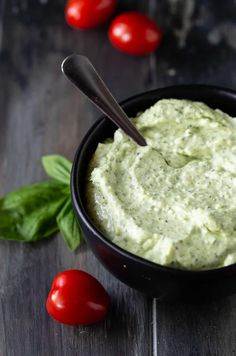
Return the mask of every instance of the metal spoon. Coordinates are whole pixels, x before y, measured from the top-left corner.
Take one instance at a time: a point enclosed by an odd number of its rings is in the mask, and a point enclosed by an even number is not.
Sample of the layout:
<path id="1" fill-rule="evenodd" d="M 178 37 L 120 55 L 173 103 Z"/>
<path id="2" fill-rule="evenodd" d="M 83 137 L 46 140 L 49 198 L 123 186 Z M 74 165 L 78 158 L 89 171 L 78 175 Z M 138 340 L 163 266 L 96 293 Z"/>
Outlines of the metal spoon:
<path id="1" fill-rule="evenodd" d="M 114 98 L 103 81 L 100 77 L 87 57 L 80 55 L 73 54 L 64 59 L 61 67 L 64 74 L 72 83 L 86 95 L 89 99 L 119 127 L 138 144 L 145 147 L 147 144 L 144 138 L 131 122 L 123 110 Z"/>

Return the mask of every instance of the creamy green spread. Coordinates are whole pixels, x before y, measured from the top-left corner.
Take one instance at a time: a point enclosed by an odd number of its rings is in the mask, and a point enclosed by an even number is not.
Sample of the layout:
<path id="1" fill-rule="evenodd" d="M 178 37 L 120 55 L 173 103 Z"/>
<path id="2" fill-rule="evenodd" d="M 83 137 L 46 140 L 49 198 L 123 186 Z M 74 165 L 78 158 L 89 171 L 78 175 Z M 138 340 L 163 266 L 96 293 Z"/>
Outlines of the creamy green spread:
<path id="1" fill-rule="evenodd" d="M 236 262 L 236 120 L 219 110 L 214 110 L 203 103 L 173 99 L 165 99 L 160 101 L 132 120 L 149 144 L 145 147 L 138 146 L 119 129 L 114 133 L 114 138 L 99 144 L 89 166 L 87 189 L 87 209 L 95 225 L 111 240 L 122 248 L 151 261 L 163 265 L 192 270 L 210 269 L 228 265 Z"/>

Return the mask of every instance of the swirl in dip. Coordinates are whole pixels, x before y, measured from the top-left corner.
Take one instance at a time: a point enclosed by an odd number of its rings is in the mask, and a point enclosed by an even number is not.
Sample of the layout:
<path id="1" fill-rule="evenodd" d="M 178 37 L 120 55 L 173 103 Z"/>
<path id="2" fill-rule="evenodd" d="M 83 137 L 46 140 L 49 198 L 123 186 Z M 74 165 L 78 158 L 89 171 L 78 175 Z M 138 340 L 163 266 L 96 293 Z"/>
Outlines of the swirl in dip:
<path id="1" fill-rule="evenodd" d="M 87 189 L 87 209 L 95 225 L 109 239 L 124 249 L 144 258 L 163 265 L 192 270 L 215 268 L 231 264 L 236 262 L 236 121 L 225 113 L 212 109 L 203 103 L 173 99 L 163 99 L 133 119 L 135 126 L 139 129 L 146 139 L 148 146 L 144 147 L 138 146 L 119 129 L 115 133 L 114 138 L 99 144 L 89 166 Z"/>

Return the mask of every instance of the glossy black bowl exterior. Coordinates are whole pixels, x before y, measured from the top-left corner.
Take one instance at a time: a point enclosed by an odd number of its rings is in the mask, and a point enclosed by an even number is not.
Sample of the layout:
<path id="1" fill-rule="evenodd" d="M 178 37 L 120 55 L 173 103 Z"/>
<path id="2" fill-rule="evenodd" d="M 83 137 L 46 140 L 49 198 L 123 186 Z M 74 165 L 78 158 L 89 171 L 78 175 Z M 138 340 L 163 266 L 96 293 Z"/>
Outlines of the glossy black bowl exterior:
<path id="1" fill-rule="evenodd" d="M 195 272 L 193 271 L 187 271 L 161 266 L 134 255 L 122 249 L 110 241 L 101 234 L 93 224 L 86 211 L 85 202 L 85 178 L 88 164 L 96 148 L 98 143 L 113 135 L 116 129 L 115 125 L 106 118 L 103 117 L 93 125 L 84 138 L 77 151 L 74 159 L 71 180 L 71 186 L 72 198 L 75 212 L 87 242 L 96 256 L 109 271 L 119 279 L 128 285 L 148 295 L 154 296 L 162 300 L 193 299 L 198 300 L 219 297 L 229 295 L 236 292 L 236 264 L 226 267 L 213 270 Z M 163 88 L 141 94 L 127 100 L 122 103 L 123 108 L 129 117 L 134 117 L 137 113 L 146 109 L 162 98 L 172 98 L 187 99 L 199 101 L 203 101 L 211 107 L 220 109 L 231 115 L 236 117 L 236 92 L 226 89 L 212 86 L 194 85 L 188 85 L 184 86 L 179 86 Z"/>

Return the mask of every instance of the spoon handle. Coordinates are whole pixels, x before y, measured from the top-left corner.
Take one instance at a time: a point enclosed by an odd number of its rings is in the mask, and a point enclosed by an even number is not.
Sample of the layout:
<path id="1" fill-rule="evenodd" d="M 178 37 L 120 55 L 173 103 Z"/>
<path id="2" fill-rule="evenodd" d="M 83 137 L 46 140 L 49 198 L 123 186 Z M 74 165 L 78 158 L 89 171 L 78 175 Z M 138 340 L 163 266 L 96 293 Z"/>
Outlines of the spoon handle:
<path id="1" fill-rule="evenodd" d="M 123 110 L 114 98 L 101 78 L 98 74 L 88 58 L 82 55 L 77 55 L 73 54 L 64 59 L 62 66 L 62 70 L 66 77 L 78 88 L 104 113 L 119 127 L 138 144 L 142 146 L 146 146 L 147 144 L 144 138 L 135 127 L 129 119 Z"/>

